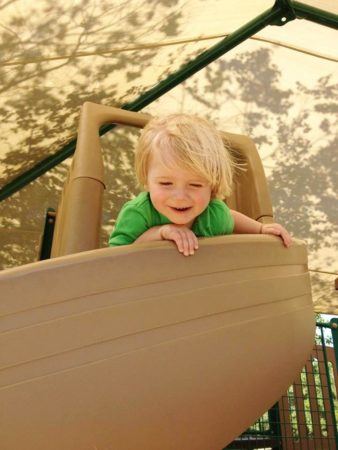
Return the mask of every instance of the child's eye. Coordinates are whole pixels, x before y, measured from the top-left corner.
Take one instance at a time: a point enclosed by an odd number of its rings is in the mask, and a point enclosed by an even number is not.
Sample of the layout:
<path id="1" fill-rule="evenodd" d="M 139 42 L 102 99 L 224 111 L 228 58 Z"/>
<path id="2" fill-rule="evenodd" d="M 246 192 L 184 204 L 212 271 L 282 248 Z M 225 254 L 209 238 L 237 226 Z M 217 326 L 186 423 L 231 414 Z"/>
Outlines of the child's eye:
<path id="1" fill-rule="evenodd" d="M 191 183 L 190 186 L 197 188 L 201 188 L 203 185 L 199 183 Z"/>
<path id="2" fill-rule="evenodd" d="M 159 182 L 160 185 L 165 186 L 169 186 L 173 184 L 170 182 Z"/>

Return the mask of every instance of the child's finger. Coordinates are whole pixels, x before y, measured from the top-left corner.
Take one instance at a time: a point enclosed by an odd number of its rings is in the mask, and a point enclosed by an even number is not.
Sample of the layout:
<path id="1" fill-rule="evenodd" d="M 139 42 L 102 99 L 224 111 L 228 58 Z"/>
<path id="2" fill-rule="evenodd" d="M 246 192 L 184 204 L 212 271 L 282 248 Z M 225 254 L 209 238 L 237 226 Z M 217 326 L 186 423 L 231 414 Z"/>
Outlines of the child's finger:
<path id="1" fill-rule="evenodd" d="M 172 239 L 175 243 L 177 247 L 179 252 L 183 253 L 184 251 L 184 246 L 183 239 L 180 233 L 176 232 L 175 232 L 172 237 Z"/>
<path id="2" fill-rule="evenodd" d="M 187 237 L 189 241 L 189 245 L 190 253 L 192 256 L 198 248 L 198 240 L 195 234 L 190 230 L 186 230 L 187 234 Z"/>
<path id="3" fill-rule="evenodd" d="M 287 231 L 280 225 L 275 225 L 274 224 L 266 226 L 265 231 L 267 234 L 271 234 L 279 236 L 282 240 L 284 245 L 288 248 L 291 244 L 291 237 Z"/>
<path id="4" fill-rule="evenodd" d="M 288 247 L 291 245 L 291 237 L 285 228 L 279 225 L 279 226 L 273 228 L 277 231 L 276 235 L 277 233 L 281 238 L 282 239 L 285 246 Z"/>
<path id="5" fill-rule="evenodd" d="M 188 256 L 194 254 L 194 250 L 198 248 L 198 243 L 197 239 L 195 235 L 191 230 L 182 228 L 174 231 L 175 232 L 171 234 L 170 239 L 174 241 L 177 247 L 178 251 L 184 255 L 184 256 Z"/>
<path id="6" fill-rule="evenodd" d="M 198 244 L 198 240 L 195 234 L 193 234 L 194 240 L 194 249 L 197 250 L 199 246 Z"/>
<path id="7" fill-rule="evenodd" d="M 288 247 L 291 245 L 292 240 L 290 234 L 284 229 L 282 229 L 281 234 L 281 236 L 283 240 L 285 246 Z"/>
<path id="8" fill-rule="evenodd" d="M 195 249 L 195 245 L 194 234 L 191 232 L 190 231 L 187 235 L 187 237 L 189 244 L 189 254 L 192 255 L 194 254 Z"/>
<path id="9" fill-rule="evenodd" d="M 185 256 L 189 256 L 190 252 L 189 240 L 187 235 L 183 230 L 181 233 L 183 248 L 183 253 Z"/>

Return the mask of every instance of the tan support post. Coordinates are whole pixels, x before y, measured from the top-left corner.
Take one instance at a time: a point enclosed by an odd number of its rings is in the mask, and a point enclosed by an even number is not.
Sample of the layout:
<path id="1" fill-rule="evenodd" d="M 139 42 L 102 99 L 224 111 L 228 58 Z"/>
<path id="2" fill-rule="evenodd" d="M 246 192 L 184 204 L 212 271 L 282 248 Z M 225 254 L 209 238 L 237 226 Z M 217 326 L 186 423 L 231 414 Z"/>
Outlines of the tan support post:
<path id="1" fill-rule="evenodd" d="M 239 169 L 236 172 L 232 196 L 226 201 L 229 207 L 243 213 L 250 217 L 263 223 L 268 223 L 273 221 L 273 211 L 270 196 L 262 163 L 254 142 L 250 138 L 240 135 L 227 133 L 223 133 L 226 141 L 233 151 L 235 156 L 241 165 L 243 163 L 243 170 Z"/>
<path id="2" fill-rule="evenodd" d="M 52 250 L 52 257 L 60 256 L 98 248 L 99 244 L 99 236 L 101 221 L 104 184 L 104 174 L 99 133 L 100 126 L 109 123 L 115 123 L 143 127 L 151 116 L 87 102 L 82 106 L 77 145 L 69 175 L 63 191 L 57 214 L 57 218 Z"/>

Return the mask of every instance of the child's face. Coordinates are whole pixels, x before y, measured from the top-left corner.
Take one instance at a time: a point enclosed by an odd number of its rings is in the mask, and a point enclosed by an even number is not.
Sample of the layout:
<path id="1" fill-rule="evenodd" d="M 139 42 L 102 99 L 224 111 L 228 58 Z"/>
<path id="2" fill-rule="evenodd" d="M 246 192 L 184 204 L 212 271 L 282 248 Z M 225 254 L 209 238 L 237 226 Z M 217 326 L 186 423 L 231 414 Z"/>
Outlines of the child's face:
<path id="1" fill-rule="evenodd" d="M 200 215 L 209 204 L 211 197 L 211 188 L 209 183 L 204 179 L 194 173 L 181 168 L 177 165 L 170 164 L 168 168 L 158 156 L 155 151 L 149 164 L 147 189 L 148 189 L 152 203 L 156 210 L 165 216 L 173 223 L 179 225 L 184 225 L 190 228 L 196 217 Z"/>

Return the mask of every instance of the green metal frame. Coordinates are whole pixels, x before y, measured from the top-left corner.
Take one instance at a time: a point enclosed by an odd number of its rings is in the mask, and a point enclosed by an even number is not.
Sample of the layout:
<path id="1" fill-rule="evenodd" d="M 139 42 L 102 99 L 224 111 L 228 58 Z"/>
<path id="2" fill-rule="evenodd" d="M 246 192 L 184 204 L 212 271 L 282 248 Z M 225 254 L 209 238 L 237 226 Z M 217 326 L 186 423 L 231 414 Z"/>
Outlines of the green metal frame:
<path id="1" fill-rule="evenodd" d="M 297 18 L 301 19 L 305 19 L 334 29 L 338 29 L 338 15 L 324 11 L 314 7 L 302 3 L 297 1 L 293 1 L 292 4 Z"/>
<path id="2" fill-rule="evenodd" d="M 327 354 L 326 349 L 325 338 L 323 330 L 324 328 L 323 324 L 316 324 L 320 327 L 322 346 L 323 350 L 325 370 L 327 375 L 327 380 L 329 395 L 329 401 L 331 409 L 332 419 L 333 425 L 335 432 L 335 439 L 336 447 L 338 450 L 338 433 L 336 417 L 335 413 L 334 396 L 333 389 L 329 373 L 329 368 Z M 337 364 L 337 348 L 338 347 L 334 346 L 336 359 Z M 333 329 L 330 324 L 327 328 L 330 328 L 333 336 Z"/>
<path id="3" fill-rule="evenodd" d="M 333 318 L 332 320 L 331 318 L 330 325 L 332 334 L 334 349 L 335 353 L 337 372 L 338 370 L 338 318 Z"/>
<path id="4" fill-rule="evenodd" d="M 144 93 L 133 102 L 122 105 L 121 108 L 132 111 L 139 111 L 197 72 L 264 28 L 268 25 L 285 25 L 287 22 L 296 18 L 304 18 L 333 28 L 338 29 L 338 16 L 319 9 L 308 6 L 296 1 L 286 0 L 276 0 L 274 6 L 240 28 L 206 51 L 197 56 L 196 58 L 183 66 L 176 72 L 172 74 L 152 88 Z M 56 153 L 39 162 L 33 167 L 3 187 L 0 191 L 0 201 L 4 200 L 66 159 L 74 153 L 76 146 L 76 139 L 74 139 Z M 114 128 L 114 124 L 100 128 L 100 136 Z"/>

